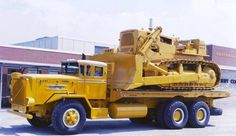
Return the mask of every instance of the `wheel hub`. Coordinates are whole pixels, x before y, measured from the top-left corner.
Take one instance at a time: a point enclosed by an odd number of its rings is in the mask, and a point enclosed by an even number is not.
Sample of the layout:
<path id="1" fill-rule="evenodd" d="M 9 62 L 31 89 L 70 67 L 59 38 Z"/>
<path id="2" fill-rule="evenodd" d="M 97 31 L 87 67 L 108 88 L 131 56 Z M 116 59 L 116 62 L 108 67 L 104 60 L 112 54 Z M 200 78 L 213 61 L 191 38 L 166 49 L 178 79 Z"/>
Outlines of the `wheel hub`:
<path id="1" fill-rule="evenodd" d="M 182 109 L 178 108 L 174 111 L 173 117 L 174 121 L 178 124 L 182 123 L 184 119 L 184 111 Z"/>
<path id="2" fill-rule="evenodd" d="M 69 108 L 71 109 L 66 110 L 63 115 L 63 122 L 66 127 L 71 128 L 75 127 L 79 122 L 80 117 L 79 112 L 75 109 L 73 108 Z"/>
<path id="3" fill-rule="evenodd" d="M 200 108 L 197 112 L 197 120 L 200 122 L 204 122 L 206 119 L 206 115 L 207 117 L 206 112 L 206 110 L 204 108 Z"/>

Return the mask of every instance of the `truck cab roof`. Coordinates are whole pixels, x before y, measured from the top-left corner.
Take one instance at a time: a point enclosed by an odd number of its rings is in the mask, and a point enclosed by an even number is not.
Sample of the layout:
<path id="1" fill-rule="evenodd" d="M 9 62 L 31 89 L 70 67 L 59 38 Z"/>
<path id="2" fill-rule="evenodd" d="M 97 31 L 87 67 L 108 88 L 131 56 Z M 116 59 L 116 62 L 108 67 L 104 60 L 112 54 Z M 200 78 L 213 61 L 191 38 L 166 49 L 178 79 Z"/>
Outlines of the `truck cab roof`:
<path id="1" fill-rule="evenodd" d="M 65 60 L 67 61 L 62 61 L 62 63 L 71 62 L 78 62 L 80 64 L 86 64 L 98 66 L 105 67 L 107 66 L 107 64 L 103 62 L 98 61 L 86 60 Z"/>

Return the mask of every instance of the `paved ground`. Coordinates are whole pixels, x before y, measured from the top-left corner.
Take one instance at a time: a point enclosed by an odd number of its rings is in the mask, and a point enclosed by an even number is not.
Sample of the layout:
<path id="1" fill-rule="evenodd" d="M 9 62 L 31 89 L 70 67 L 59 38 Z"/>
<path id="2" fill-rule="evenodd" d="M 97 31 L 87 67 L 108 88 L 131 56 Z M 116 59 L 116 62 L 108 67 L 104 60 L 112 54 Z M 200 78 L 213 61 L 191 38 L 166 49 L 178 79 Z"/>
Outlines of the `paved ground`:
<path id="1" fill-rule="evenodd" d="M 85 126 L 83 133 L 78 135 L 110 135 L 114 136 L 129 135 L 129 136 L 134 135 L 138 135 L 149 136 L 153 135 L 168 136 L 207 136 L 235 136 L 236 134 L 236 95 L 232 94 L 232 97 L 225 99 L 217 101 L 216 105 L 224 109 L 223 116 L 214 117 L 212 116 L 210 120 L 209 125 L 205 128 L 196 129 L 190 128 L 185 128 L 180 130 L 176 130 L 158 129 L 154 126 L 150 125 L 146 126 L 135 125 L 129 122 L 129 120 L 113 120 L 109 119 L 105 120 L 95 120 L 97 121 L 88 120 Z M 20 135 L 24 136 L 29 135 L 53 135 L 55 134 L 52 127 L 46 128 L 34 128 L 29 125 L 26 120 L 22 118 L 8 113 L 3 109 L 0 113 L 0 135 Z"/>

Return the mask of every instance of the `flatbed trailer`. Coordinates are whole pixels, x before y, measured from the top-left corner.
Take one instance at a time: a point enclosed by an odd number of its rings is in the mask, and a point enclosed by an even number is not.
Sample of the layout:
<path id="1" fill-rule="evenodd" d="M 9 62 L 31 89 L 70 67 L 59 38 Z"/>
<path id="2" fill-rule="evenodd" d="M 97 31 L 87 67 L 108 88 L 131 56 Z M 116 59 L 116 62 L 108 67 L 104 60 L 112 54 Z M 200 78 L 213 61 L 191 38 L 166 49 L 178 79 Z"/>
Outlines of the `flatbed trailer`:
<path id="1" fill-rule="evenodd" d="M 147 90 L 124 91 L 117 89 L 118 90 L 114 90 L 110 92 L 110 100 L 109 98 L 110 103 L 120 103 L 120 110 L 122 115 L 122 109 L 124 114 L 125 114 L 126 109 L 125 109 L 127 105 L 123 107 L 121 103 L 123 103 L 126 101 L 133 103 L 141 103 L 147 106 L 147 115 L 146 117 L 141 119 L 137 119 L 138 121 L 132 121 L 135 122 L 142 122 L 148 118 L 148 120 L 152 120 L 156 118 L 157 119 L 155 116 L 163 116 L 157 114 L 160 110 L 162 113 L 168 103 L 170 103 L 174 101 L 183 102 L 187 107 L 188 108 L 192 103 L 203 102 L 209 107 L 209 115 L 215 115 L 213 116 L 222 115 L 222 109 L 214 107 L 214 100 L 217 99 L 229 97 L 230 95 L 228 92 L 224 91 L 213 91 L 207 90 L 185 91 L 181 90 L 177 91 L 176 90 L 172 91 L 172 90 L 167 91 Z M 110 106 L 110 115 L 111 115 L 115 118 L 120 118 L 112 115 L 117 115 L 119 113 L 112 113 L 112 111 L 119 112 L 119 106 L 115 106 L 116 110 L 112 109 L 115 107 Z M 132 118 L 132 114 L 128 115 L 121 116 L 119 117 L 126 117 L 131 116 Z M 127 113 L 128 111 L 130 109 L 127 109 Z"/>
<path id="2" fill-rule="evenodd" d="M 231 96 L 229 95 L 231 94 L 225 91 L 207 91 L 203 90 L 189 91 L 175 91 L 177 90 L 171 91 L 172 90 L 166 91 L 147 90 L 135 91 L 128 91 L 116 90 L 112 90 L 110 94 L 110 101 L 116 101 L 123 98 L 151 98 L 170 99 L 177 98 L 192 99 L 201 98 L 214 100 L 215 99 L 223 98 Z"/>

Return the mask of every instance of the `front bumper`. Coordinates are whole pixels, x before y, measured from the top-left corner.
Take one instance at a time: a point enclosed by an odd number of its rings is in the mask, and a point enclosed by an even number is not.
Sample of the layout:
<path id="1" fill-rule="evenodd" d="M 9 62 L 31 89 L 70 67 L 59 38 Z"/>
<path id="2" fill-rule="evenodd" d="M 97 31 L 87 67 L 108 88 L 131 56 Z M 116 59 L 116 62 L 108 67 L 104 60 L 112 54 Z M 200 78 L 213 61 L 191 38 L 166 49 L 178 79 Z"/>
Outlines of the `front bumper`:
<path id="1" fill-rule="evenodd" d="M 28 119 L 32 119 L 33 117 L 34 116 L 30 114 L 26 114 L 18 111 L 11 110 L 7 110 L 7 112 L 20 116 Z"/>
<path id="2" fill-rule="evenodd" d="M 29 114 L 27 114 L 27 107 L 22 105 L 12 103 L 11 108 L 11 110 L 6 110 L 11 113 L 25 118 L 32 119 L 33 117 L 33 115 Z"/>

